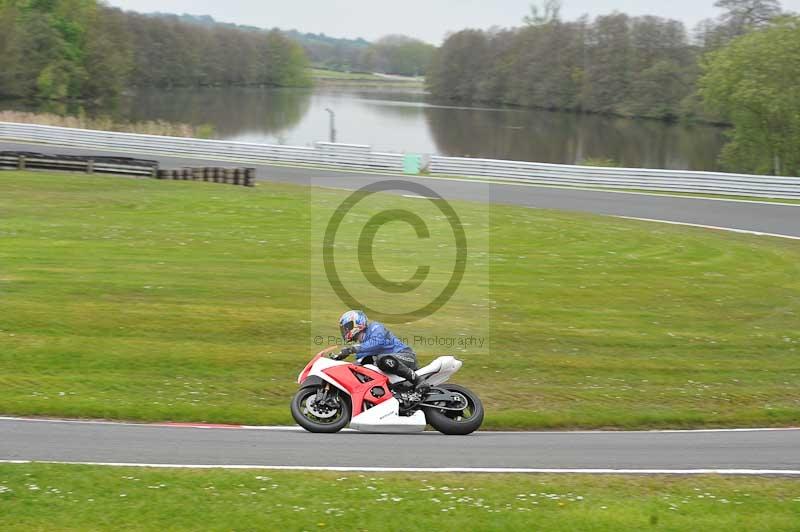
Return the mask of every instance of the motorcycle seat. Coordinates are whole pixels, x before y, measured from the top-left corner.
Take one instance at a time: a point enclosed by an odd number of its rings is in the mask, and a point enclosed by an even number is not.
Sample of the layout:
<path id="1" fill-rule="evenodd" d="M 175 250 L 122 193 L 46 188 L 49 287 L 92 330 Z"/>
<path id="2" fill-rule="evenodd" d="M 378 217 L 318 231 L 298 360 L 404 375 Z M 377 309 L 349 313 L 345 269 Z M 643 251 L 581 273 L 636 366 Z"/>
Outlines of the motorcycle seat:
<path id="1" fill-rule="evenodd" d="M 437 373 L 441 371 L 442 365 L 442 358 L 438 358 L 428 365 L 424 367 L 419 369 L 416 373 L 421 376 L 425 376 L 430 375 Z"/>

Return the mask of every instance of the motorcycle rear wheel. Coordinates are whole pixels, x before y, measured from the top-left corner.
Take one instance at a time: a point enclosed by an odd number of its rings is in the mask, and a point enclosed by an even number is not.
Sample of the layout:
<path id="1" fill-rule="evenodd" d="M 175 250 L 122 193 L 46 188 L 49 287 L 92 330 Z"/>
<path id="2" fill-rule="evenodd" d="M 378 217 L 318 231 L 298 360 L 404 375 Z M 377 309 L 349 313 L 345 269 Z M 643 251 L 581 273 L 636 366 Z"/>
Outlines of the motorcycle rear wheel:
<path id="1" fill-rule="evenodd" d="M 444 384 L 435 388 L 461 394 L 467 401 L 467 407 L 461 411 L 444 410 L 433 407 L 423 407 L 428 424 L 436 430 L 447 435 L 468 435 L 479 429 L 484 419 L 484 409 L 480 398 L 465 387 L 453 384 Z M 444 407 L 449 405 L 440 404 Z"/>
<path id="2" fill-rule="evenodd" d="M 300 389 L 293 397 L 291 403 L 291 412 L 294 419 L 301 427 L 310 432 L 315 433 L 337 433 L 346 427 L 350 421 L 351 417 L 351 409 L 349 401 L 347 397 L 338 396 L 337 400 L 338 404 L 338 408 L 330 418 L 323 418 L 316 416 L 312 410 L 314 408 L 313 401 L 319 389 L 319 386 L 307 386 Z M 308 401 L 312 401 L 311 405 Z"/>

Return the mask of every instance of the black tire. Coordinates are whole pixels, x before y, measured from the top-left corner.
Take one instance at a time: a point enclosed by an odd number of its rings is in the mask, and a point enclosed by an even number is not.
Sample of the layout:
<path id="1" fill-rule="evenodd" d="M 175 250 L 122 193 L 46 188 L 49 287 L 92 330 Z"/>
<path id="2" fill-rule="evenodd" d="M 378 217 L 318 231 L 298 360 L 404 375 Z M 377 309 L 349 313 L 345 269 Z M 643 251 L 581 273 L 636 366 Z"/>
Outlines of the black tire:
<path id="1" fill-rule="evenodd" d="M 463 411 L 458 412 L 445 410 L 440 410 L 433 407 L 425 407 L 424 410 L 428 424 L 441 433 L 448 435 L 468 435 L 479 429 L 484 419 L 484 409 L 480 398 L 465 387 L 453 384 L 444 384 L 435 388 L 459 393 L 466 398 L 469 406 Z"/>
<path id="2" fill-rule="evenodd" d="M 349 398 L 340 394 L 338 397 L 339 409 L 331 420 L 324 420 L 318 418 L 308 411 L 307 403 L 308 399 L 316 395 L 319 388 L 318 386 L 307 386 L 300 389 L 294 396 L 291 402 L 291 412 L 296 422 L 307 431 L 314 433 L 335 433 L 340 431 L 346 427 L 349 423 L 351 418 L 351 410 Z"/>

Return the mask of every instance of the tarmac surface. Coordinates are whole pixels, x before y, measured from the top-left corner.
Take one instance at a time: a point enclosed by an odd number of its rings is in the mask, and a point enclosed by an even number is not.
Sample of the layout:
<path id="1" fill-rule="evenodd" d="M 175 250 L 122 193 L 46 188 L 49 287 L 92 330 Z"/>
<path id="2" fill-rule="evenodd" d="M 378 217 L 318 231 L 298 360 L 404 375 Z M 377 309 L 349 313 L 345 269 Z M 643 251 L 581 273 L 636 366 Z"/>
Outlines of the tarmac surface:
<path id="1" fill-rule="evenodd" d="M 734 471 L 800 475 L 800 429 L 711 431 L 619 432 L 479 432 L 467 437 L 444 436 L 434 432 L 409 435 L 375 435 L 347 431 L 332 435 L 311 434 L 293 427 L 251 427 L 206 428 L 69 421 L 7 419 L 0 419 L 0 461 L 49 461 L 77 463 L 135 464 L 197 466 L 244 466 L 318 468 L 370 468 L 486 470 L 601 470 L 650 473 L 657 472 Z"/>

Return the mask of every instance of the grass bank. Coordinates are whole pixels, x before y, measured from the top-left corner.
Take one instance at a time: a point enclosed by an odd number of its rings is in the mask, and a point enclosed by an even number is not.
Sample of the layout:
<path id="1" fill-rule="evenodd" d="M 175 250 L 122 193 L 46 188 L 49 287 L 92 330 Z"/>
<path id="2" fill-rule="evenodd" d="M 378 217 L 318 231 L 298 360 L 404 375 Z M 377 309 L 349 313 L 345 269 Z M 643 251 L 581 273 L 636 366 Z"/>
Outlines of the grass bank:
<path id="1" fill-rule="evenodd" d="M 91 118 L 84 115 L 76 116 L 61 115 L 50 113 L 36 113 L 13 111 L 0 111 L 0 122 L 11 122 L 42 125 L 94 130 L 180 137 L 202 138 L 207 139 L 214 137 L 214 126 L 208 124 L 199 126 L 180 123 L 174 123 L 161 120 L 138 122 L 118 122 L 109 117 L 99 117 Z"/>
<path id="2" fill-rule="evenodd" d="M 308 189 L 264 183 L 254 190 L 210 184 L 8 172 L 0 173 L 0 413 L 141 420 L 176 420 L 258 424 L 291 423 L 287 403 L 296 386 L 293 380 L 311 355 L 311 327 L 333 333 L 342 304 L 335 300 L 317 301 L 310 317 L 311 286 L 317 274 L 309 270 L 312 198 Z M 487 428 L 628 428 L 798 425 L 800 409 L 800 243 L 598 217 L 480 204 L 458 204 L 465 222 L 488 234 L 489 299 L 481 301 L 481 287 L 469 285 L 461 307 L 416 324 L 393 326 L 399 335 L 456 335 L 488 328 L 491 351 L 456 352 L 467 362 L 456 380 L 480 392 L 487 406 Z M 394 266 L 397 280 L 412 277 L 403 267 L 417 268 L 388 247 L 418 240 L 403 224 L 387 226 L 375 243 L 383 249 L 379 267 Z M 373 208 L 411 206 L 419 200 L 391 196 L 375 199 Z M 313 204 L 340 202 L 345 193 L 316 189 Z M 426 360 L 449 350 L 419 347 L 420 358 Z"/>
<path id="3" fill-rule="evenodd" d="M 425 85 L 424 78 L 404 78 L 399 76 L 385 77 L 370 73 L 357 73 L 345 72 L 316 68 L 310 68 L 308 72 L 315 84 L 325 86 L 362 86 L 372 88 L 405 88 L 424 89 Z"/>
<path id="4" fill-rule="evenodd" d="M 4 530 L 276 530 L 498 530 L 607 531 L 652 529 L 667 531 L 708 530 L 795 531 L 800 517 L 800 482 L 784 479 L 738 478 L 612 477 L 513 475 L 481 476 L 477 475 L 312 473 L 265 471 L 167 470 L 45 465 L 0 465 L 0 527 Z"/>

